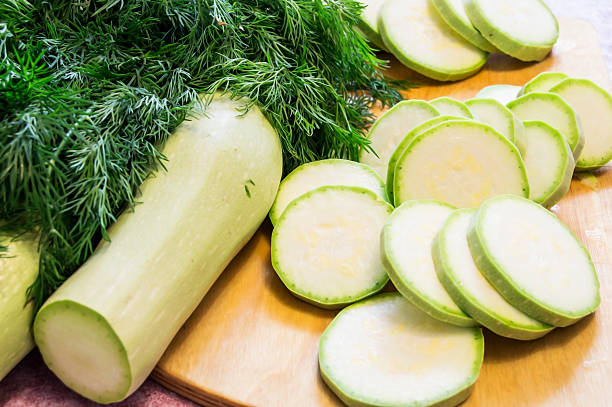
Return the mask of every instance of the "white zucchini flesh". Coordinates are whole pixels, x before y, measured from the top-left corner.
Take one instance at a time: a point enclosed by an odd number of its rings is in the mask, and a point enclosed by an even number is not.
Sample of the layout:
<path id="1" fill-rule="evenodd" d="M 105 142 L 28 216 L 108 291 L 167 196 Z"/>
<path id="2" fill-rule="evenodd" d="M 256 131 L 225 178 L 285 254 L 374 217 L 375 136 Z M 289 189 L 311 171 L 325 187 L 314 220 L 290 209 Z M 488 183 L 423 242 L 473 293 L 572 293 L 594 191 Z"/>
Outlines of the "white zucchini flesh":
<path id="1" fill-rule="evenodd" d="M 558 39 L 559 33 L 558 23 L 554 15 L 543 1 L 539 0 L 466 0 L 466 11 L 473 24 L 486 39 L 503 52 L 522 61 L 540 61 L 546 57 Z"/>
<path id="2" fill-rule="evenodd" d="M 386 50 L 378 28 L 378 18 L 380 9 L 386 0 L 359 0 L 365 6 L 360 16 L 360 23 L 357 28 L 363 33 L 366 38 L 376 46 L 384 50 Z"/>
<path id="3" fill-rule="evenodd" d="M 594 266 L 587 250 L 566 226 L 553 214 L 533 201 L 513 195 L 505 195 L 491 198 L 481 206 L 473 220 L 468 233 L 468 241 L 474 261 L 487 279 L 508 302 L 531 317 L 554 326 L 568 326 L 594 311 L 600 303 L 599 284 Z"/>
<path id="4" fill-rule="evenodd" d="M 518 148 L 523 158 L 525 154 L 527 146 L 524 134 L 524 127 L 521 121 L 510 110 L 495 99 L 477 99 L 467 100 L 465 103 L 470 109 L 478 121 L 488 124 L 504 136 Z"/>
<path id="5" fill-rule="evenodd" d="M 314 190 L 303 195 L 289 204 L 272 233 L 271 244 L 271 259 L 273 267 L 285 286 L 296 296 L 315 305 L 325 308 L 337 308 L 366 297 L 382 289 L 388 280 L 382 261 L 380 239 L 380 234 L 388 217 L 393 210 L 392 206 L 367 189 L 358 187 L 336 186 L 326 186 Z"/>
<path id="6" fill-rule="evenodd" d="M 384 227 L 382 237 L 383 253 L 388 274 L 394 285 L 401 294 L 420 309 L 432 317 L 441 321 L 460 326 L 474 326 L 475 322 L 462 310 L 455 303 L 442 286 L 436 275 L 431 254 L 431 244 L 438 231 L 455 208 L 442 202 L 431 200 L 418 200 L 406 202 L 395 210 Z"/>
<path id="7" fill-rule="evenodd" d="M 0 238 L 0 244 L 7 246 L 7 251 L 2 253 L 0 259 L 0 379 L 1 381 L 25 355 L 33 349 L 34 345 L 31 329 L 31 324 L 34 314 L 33 303 L 27 303 L 27 297 L 26 292 L 28 288 L 36 279 L 39 266 L 39 257 L 36 240 L 29 238 L 24 238 L 17 240 L 12 240 L 8 238 Z"/>
<path id="8" fill-rule="evenodd" d="M 458 405 L 469 396 L 481 369 L 484 352 L 484 340 L 481 329 L 474 327 L 459 327 L 443 323 L 431 318 L 417 309 L 395 292 L 376 296 L 346 308 L 337 315 L 321 336 L 319 344 L 319 365 L 323 380 L 347 406 L 410 406 L 417 407 Z"/>
<path id="9" fill-rule="evenodd" d="M 393 190 L 395 167 L 397 161 L 415 137 L 427 130 L 443 122 L 451 120 L 463 120 L 459 117 L 446 115 L 441 116 L 437 116 L 422 123 L 416 126 L 408 133 L 397 147 L 389 160 L 388 166 L 386 188 L 386 193 L 392 203 L 393 201 Z"/>
<path id="10" fill-rule="evenodd" d="M 559 95 L 572 107 L 580 119 L 585 141 L 584 148 L 576 162 L 576 170 L 586 170 L 598 168 L 608 163 L 612 158 L 612 96 L 608 92 L 589 80 L 569 78 L 552 87 L 551 92 Z"/>
<path id="11" fill-rule="evenodd" d="M 481 69 L 486 61 L 488 54 L 473 45 L 454 32 L 441 18 L 430 0 L 387 0 L 381 9 L 379 15 L 379 31 L 386 46 L 401 63 L 421 74 L 440 81 L 450 81 L 459 80 L 472 75 Z"/>
<path id="12" fill-rule="evenodd" d="M 517 98 L 519 91 L 520 93 L 521 88 L 520 86 L 504 84 L 497 85 L 491 85 L 483 88 L 476 94 L 475 98 L 482 99 L 493 99 L 499 102 L 504 106 L 513 100 Z"/>
<path id="13" fill-rule="evenodd" d="M 549 209 L 562 198 L 569 190 L 574 169 L 574 161 L 570 147 L 560 132 L 541 121 L 525 121 L 524 125 L 529 147 L 524 159 L 530 187 L 530 199 Z"/>
<path id="14" fill-rule="evenodd" d="M 569 76 L 565 74 L 558 72 L 543 72 L 538 75 L 525 84 L 519 93 L 518 97 L 531 92 L 547 92 L 554 86 Z"/>
<path id="15" fill-rule="evenodd" d="M 447 115 L 461 117 L 469 119 L 474 119 L 473 115 L 469 108 L 462 102 L 458 100 L 448 97 L 442 97 L 429 101 L 442 115 Z"/>
<path id="16" fill-rule="evenodd" d="M 280 185 L 276 199 L 268 215 L 275 226 L 288 204 L 305 193 L 322 186 L 340 185 L 353 186 L 359 186 L 371 190 L 383 199 L 387 200 L 384 183 L 378 174 L 369 166 L 349 160 L 333 159 L 327 159 L 301 165 L 284 178 Z"/>
<path id="17" fill-rule="evenodd" d="M 438 278 L 453 300 L 475 320 L 482 325 L 499 335 L 520 340 L 531 340 L 541 337 L 551 331 L 553 327 L 531 318 L 508 303 L 487 280 L 474 263 L 467 241 L 467 234 L 473 217 L 477 210 L 476 208 L 458 209 L 451 214 L 444 225 L 435 238 L 432 247 L 432 254 Z"/>
<path id="18" fill-rule="evenodd" d="M 146 180 L 141 187 L 140 204 L 132 211 L 125 211 L 107 231 L 112 242 L 102 242 L 88 261 L 47 300 L 36 317 L 34 325 L 35 340 L 48 367 L 70 388 L 87 398 L 100 403 L 109 403 L 124 399 L 136 390 L 149 374 L 176 333 L 229 262 L 252 236 L 268 213 L 277 191 L 282 171 L 281 146 L 277 134 L 256 106 L 243 115 L 241 109 L 245 102 L 231 100 L 226 96 L 216 95 L 203 114 L 182 123 L 161 149 L 168 159 L 165 170 Z"/>
<path id="19" fill-rule="evenodd" d="M 457 207 L 476 207 L 492 196 L 508 193 L 529 197 L 529 187 L 524 165 L 517 148 L 504 137 L 488 125 L 473 121 L 449 121 L 441 124 L 422 133 L 413 140 L 396 164 L 394 180 L 394 201 L 396 206 L 408 200 L 419 199 L 433 199 L 443 201 Z"/>
<path id="20" fill-rule="evenodd" d="M 438 111 L 430 103 L 420 100 L 401 101 L 395 105 L 376 120 L 369 132 L 368 137 L 371 143 L 370 146 L 375 152 L 369 151 L 364 149 L 360 151 L 359 161 L 370 166 L 380 175 L 382 179 L 386 179 L 389 159 L 397 147 L 409 131 L 420 123 L 440 115 Z"/>
<path id="21" fill-rule="evenodd" d="M 499 50 L 484 38 L 473 25 L 468 16 L 465 10 L 464 0 L 433 0 L 434 5 L 442 18 L 453 30 L 475 46 L 484 51 L 492 53 L 499 52 Z"/>
<path id="22" fill-rule="evenodd" d="M 574 159 L 578 159 L 585 145 L 585 137 L 582 130 L 581 121 L 579 117 L 571 106 L 561 97 L 553 93 L 543 92 L 531 92 L 511 102 L 507 106 L 521 121 L 543 121 L 560 132 L 564 137 L 572 150 Z"/>

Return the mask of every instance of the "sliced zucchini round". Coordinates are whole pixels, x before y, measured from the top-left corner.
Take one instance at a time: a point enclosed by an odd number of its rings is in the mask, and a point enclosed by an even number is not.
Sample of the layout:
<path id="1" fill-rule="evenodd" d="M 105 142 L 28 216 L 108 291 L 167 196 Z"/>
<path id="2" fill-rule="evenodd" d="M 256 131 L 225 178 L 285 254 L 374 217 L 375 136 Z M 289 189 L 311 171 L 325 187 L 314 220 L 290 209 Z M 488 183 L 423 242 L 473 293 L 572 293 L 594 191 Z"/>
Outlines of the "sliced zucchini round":
<path id="1" fill-rule="evenodd" d="M 399 61 L 413 70 L 431 78 L 442 81 L 451 81 L 463 79 L 474 74 L 480 70 L 486 61 L 488 54 L 473 45 L 454 32 L 441 18 L 432 3 L 428 0 L 387 0 L 379 12 L 379 31 L 386 46 Z"/>
<path id="2" fill-rule="evenodd" d="M 417 125 L 432 118 L 440 115 L 437 109 L 427 102 L 420 100 L 401 101 L 395 105 L 381 116 L 378 119 L 373 125 L 369 132 L 368 137 L 371 143 L 370 146 L 374 152 L 368 150 L 362 149 L 359 156 L 359 161 L 371 166 L 384 180 L 387 176 L 387 168 L 389 159 L 397 147 L 409 131 Z"/>
<path id="3" fill-rule="evenodd" d="M 468 243 L 475 263 L 487 279 L 510 304 L 533 318 L 554 326 L 566 326 L 576 322 L 596 309 L 600 303 L 599 284 L 594 266 L 587 250 L 558 218 L 540 205 L 530 200 L 513 195 L 503 195 L 489 199 L 480 207 L 468 231 Z"/>
<path id="4" fill-rule="evenodd" d="M 337 315 L 321 336 L 319 344 L 319 363 L 322 379 L 347 406 L 357 407 L 372 406 L 406 406 L 417 407 L 440 406 L 457 406 L 469 396 L 481 369 L 484 353 L 484 339 L 480 328 L 459 327 L 443 323 L 431 318 L 414 307 L 396 293 L 381 294 L 346 308 Z"/>
<path id="5" fill-rule="evenodd" d="M 475 98 L 484 99 L 492 99 L 496 100 L 505 106 L 511 101 L 517 98 L 519 91 L 520 93 L 521 88 L 520 86 L 503 84 L 497 85 L 491 85 L 483 88 L 476 94 Z"/>
<path id="6" fill-rule="evenodd" d="M 378 16 L 381 7 L 386 0 L 358 0 L 365 6 L 360 16 L 360 21 L 357 28 L 364 36 L 367 39 L 374 45 L 379 48 L 386 51 L 387 50 L 380 36 L 378 26 Z"/>
<path id="7" fill-rule="evenodd" d="M 453 300 L 476 321 L 498 335 L 521 340 L 529 340 L 538 338 L 551 331 L 553 327 L 531 318 L 508 303 L 491 285 L 474 264 L 467 241 L 467 235 L 471 221 L 477 210 L 476 208 L 455 210 L 449 217 L 444 225 L 435 238 L 432 245 L 432 254 L 438 278 Z"/>
<path id="8" fill-rule="evenodd" d="M 372 168 L 366 165 L 352 161 L 339 159 L 326 159 L 301 165 L 284 178 L 280 185 L 275 201 L 268 216 L 275 226 L 288 204 L 305 193 L 322 186 L 341 185 L 362 187 L 370 190 L 387 201 L 384 182 Z"/>
<path id="9" fill-rule="evenodd" d="M 554 86 L 569 76 L 565 74 L 558 72 L 543 72 L 538 75 L 525 84 L 519 93 L 518 97 L 531 92 L 547 92 Z"/>
<path id="10" fill-rule="evenodd" d="M 612 97 L 608 92 L 589 80 L 569 78 L 552 87 L 551 92 L 558 94 L 574 109 L 580 119 L 585 140 L 584 148 L 576 162 L 576 170 L 586 170 L 598 168 L 608 163 L 612 158 Z"/>
<path id="11" fill-rule="evenodd" d="M 531 92 L 507 104 L 507 106 L 521 121 L 530 121 L 539 120 L 558 130 L 564 137 L 572 150 L 575 160 L 579 157 L 585 145 L 585 137 L 582 130 L 580 121 L 574 110 L 569 104 L 556 94 L 544 92 Z"/>
<path id="12" fill-rule="evenodd" d="M 428 120 L 415 127 L 408 133 L 397 147 L 389 160 L 388 166 L 386 188 L 387 196 L 393 204 L 393 190 L 395 167 L 397 161 L 414 138 L 423 132 L 443 122 L 451 120 L 464 120 L 460 117 L 444 115 L 438 116 Z"/>
<path id="13" fill-rule="evenodd" d="M 387 271 L 391 280 L 400 293 L 417 307 L 438 320 L 460 326 L 474 326 L 475 322 L 456 305 L 440 283 L 436 275 L 431 255 L 431 242 L 454 208 L 442 202 L 431 200 L 418 200 L 406 202 L 395 210 L 384 227 L 382 237 L 383 254 Z"/>
<path id="14" fill-rule="evenodd" d="M 517 148 L 503 136 L 488 125 L 473 121 L 447 121 L 422 133 L 413 140 L 396 163 L 394 181 L 394 201 L 396 206 L 407 200 L 420 199 L 436 199 L 458 207 L 470 207 L 477 206 L 490 197 L 505 193 L 510 193 L 529 197 L 529 187 L 523 161 Z"/>
<path id="15" fill-rule="evenodd" d="M 569 190 L 575 165 L 571 150 L 567 142 L 560 132 L 541 121 L 524 121 L 524 125 L 529 147 L 524 159 L 530 187 L 530 199 L 548 208 L 558 202 Z"/>
<path id="16" fill-rule="evenodd" d="M 558 39 L 559 33 L 558 23 L 554 15 L 543 1 L 539 0 L 466 0 L 466 11 L 473 24 L 486 39 L 503 52 L 522 61 L 540 61 L 546 57 Z"/>
<path id="17" fill-rule="evenodd" d="M 475 46 L 484 51 L 492 53 L 499 52 L 499 50 L 484 38 L 473 25 L 468 16 L 465 10 L 464 0 L 433 0 L 434 5 L 442 18 L 453 30 Z"/>
<path id="18" fill-rule="evenodd" d="M 515 145 L 519 150 L 523 158 L 526 151 L 526 142 L 524 134 L 524 128 L 522 123 L 510 110 L 495 99 L 472 99 L 465 102 L 475 116 L 477 120 L 489 125 L 499 132 Z"/>
<path id="19" fill-rule="evenodd" d="M 447 115 L 460 117 L 470 119 L 474 119 L 473 115 L 469 108 L 462 102 L 458 100 L 448 97 L 441 97 L 436 99 L 431 100 L 430 103 L 443 115 Z"/>
<path id="20" fill-rule="evenodd" d="M 271 260 L 274 269 L 287 288 L 296 296 L 315 305 L 325 308 L 337 308 L 366 297 L 382 289 L 388 280 L 382 260 L 380 240 L 381 231 L 393 207 L 369 190 L 359 187 L 339 186 L 324 186 L 309 192 L 290 202 L 273 231 L 271 241 Z"/>

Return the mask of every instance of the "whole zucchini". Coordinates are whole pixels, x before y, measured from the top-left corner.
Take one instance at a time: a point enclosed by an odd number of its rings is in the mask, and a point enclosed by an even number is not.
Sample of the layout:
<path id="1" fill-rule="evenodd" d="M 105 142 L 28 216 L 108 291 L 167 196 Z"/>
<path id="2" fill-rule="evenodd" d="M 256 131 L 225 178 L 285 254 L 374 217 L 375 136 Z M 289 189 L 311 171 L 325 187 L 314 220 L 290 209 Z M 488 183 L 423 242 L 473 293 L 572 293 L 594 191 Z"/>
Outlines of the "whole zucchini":
<path id="1" fill-rule="evenodd" d="M 103 241 L 88 261 L 45 302 L 35 319 L 33 335 L 47 365 L 67 386 L 83 396 L 100 403 L 118 402 L 135 391 L 149 374 L 180 327 L 194 310 L 225 267 L 252 236 L 266 216 L 274 200 L 282 173 L 281 145 L 275 131 L 255 105 L 244 115 L 238 110 L 244 103 L 216 94 L 204 114 L 199 113 L 196 119 L 185 121 L 167 141 L 162 151 L 168 159 L 166 169 L 143 183 L 138 205 L 132 210 L 126 210 L 108 230 L 111 243 Z"/>

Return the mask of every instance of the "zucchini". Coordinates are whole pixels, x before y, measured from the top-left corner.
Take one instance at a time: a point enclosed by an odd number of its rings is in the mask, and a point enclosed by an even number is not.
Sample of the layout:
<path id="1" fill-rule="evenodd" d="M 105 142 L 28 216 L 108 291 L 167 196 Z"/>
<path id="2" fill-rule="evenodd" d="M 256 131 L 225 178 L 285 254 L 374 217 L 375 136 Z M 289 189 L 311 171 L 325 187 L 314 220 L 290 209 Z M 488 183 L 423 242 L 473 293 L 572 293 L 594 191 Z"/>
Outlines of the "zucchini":
<path id="1" fill-rule="evenodd" d="M 420 100 L 401 101 L 395 105 L 376 120 L 369 132 L 368 137 L 370 141 L 370 146 L 373 151 L 362 149 L 359 156 L 359 161 L 370 166 L 380 175 L 383 180 L 387 177 L 388 160 L 409 131 L 419 124 L 432 118 L 440 115 L 437 109 L 427 102 Z"/>
<path id="2" fill-rule="evenodd" d="M 437 116 L 422 123 L 416 126 L 410 131 L 408 133 L 397 147 L 389 160 L 388 166 L 386 188 L 387 195 L 392 203 L 393 201 L 393 191 L 395 167 L 397 161 L 415 137 L 427 130 L 443 122 L 451 120 L 464 120 L 460 117 L 444 115 L 442 116 Z"/>
<path id="3" fill-rule="evenodd" d="M 465 103 L 473 113 L 477 120 L 489 125 L 503 135 L 519 149 L 522 157 L 525 155 L 527 146 L 524 133 L 525 131 L 523 124 L 506 106 L 494 99 L 483 99 L 477 98 L 466 101 Z"/>
<path id="4" fill-rule="evenodd" d="M 370 190 L 387 201 L 384 183 L 375 171 L 367 165 L 347 160 L 335 159 L 327 159 L 301 165 L 284 178 L 281 183 L 269 216 L 275 226 L 285 209 L 293 200 L 310 191 L 322 186 L 338 185 L 359 186 Z"/>
<path id="5" fill-rule="evenodd" d="M 383 254 L 388 274 L 394 285 L 401 294 L 421 310 L 438 320 L 460 326 L 474 326 L 476 322 L 456 305 L 440 283 L 436 275 L 431 254 L 431 244 L 436 234 L 453 211 L 453 207 L 442 202 L 431 200 L 416 200 L 406 202 L 395 210 L 384 227 L 382 235 Z"/>
<path id="6" fill-rule="evenodd" d="M 382 261 L 380 250 L 380 233 L 393 207 L 369 190 L 360 187 L 338 186 L 324 186 L 309 192 L 290 203 L 279 220 L 272 234 L 271 243 L 271 260 L 273 268 L 286 287 L 299 298 L 323 308 L 338 308 L 371 295 L 382 289 L 388 280 Z"/>
<path id="7" fill-rule="evenodd" d="M 517 96 L 521 96 L 527 94 L 531 92 L 547 92 L 554 86 L 569 76 L 565 74 L 558 72 L 543 72 L 538 75 L 525 84 Z"/>
<path id="8" fill-rule="evenodd" d="M 566 326 L 576 322 L 596 309 L 600 303 L 599 284 L 594 266 L 587 250 L 567 227 L 552 213 L 533 201 L 514 195 L 502 195 L 490 199 L 480 207 L 471 224 L 468 233 L 468 244 L 475 263 L 491 284 L 510 304 L 533 318 L 554 326 Z"/>
<path id="9" fill-rule="evenodd" d="M 473 24 L 484 37 L 501 51 L 513 57 L 523 61 L 542 61 L 548 54 L 559 37 L 559 29 L 557 20 L 546 4 L 541 0 L 466 0 L 466 11 Z"/>
<path id="10" fill-rule="evenodd" d="M 529 147 L 524 159 L 530 187 L 530 199 L 548 208 L 558 202 L 569 190 L 575 165 L 571 149 L 563 136 L 555 129 L 540 121 L 525 121 L 524 125 Z"/>
<path id="11" fill-rule="evenodd" d="M 569 78 L 564 80 L 553 87 L 550 91 L 562 97 L 573 109 L 580 119 L 584 136 L 584 148 L 576 161 L 576 170 L 583 170 L 595 169 L 605 165 L 612 159 L 612 96 L 605 90 L 589 80 Z"/>
<path id="12" fill-rule="evenodd" d="M 473 119 L 474 117 L 472 113 L 468 107 L 462 102 L 458 100 L 448 97 L 441 97 L 436 99 L 431 100 L 430 103 L 443 115 L 455 116 L 469 119 Z"/>
<path id="13" fill-rule="evenodd" d="M 563 136 L 569 145 L 576 161 L 581 154 L 585 144 L 585 138 L 582 128 L 580 119 L 572 108 L 564 99 L 557 95 L 552 93 L 533 91 L 511 102 L 506 106 L 522 121 L 542 121 L 559 131 Z"/>
<path id="14" fill-rule="evenodd" d="M 478 209 L 468 208 L 454 211 L 449 217 L 444 225 L 435 238 L 432 245 L 432 254 L 438 278 L 453 300 L 476 321 L 498 335 L 521 340 L 530 340 L 538 338 L 550 332 L 553 327 L 531 318 L 508 303 L 491 285 L 474 264 L 467 241 L 467 235 L 471 220 Z"/>
<path id="15" fill-rule="evenodd" d="M 31 329 L 31 324 L 34 313 L 33 303 L 27 301 L 26 291 L 36 278 L 38 273 L 39 257 L 36 240 L 29 238 L 22 238 L 14 240 L 7 238 L 0 238 L 0 246 L 5 246 L 7 250 L 0 253 L 0 382 L 25 355 L 33 349 L 34 345 Z"/>
<path id="16" fill-rule="evenodd" d="M 497 101 L 503 105 L 507 105 L 508 103 L 516 98 L 521 89 L 520 86 L 504 84 L 500 84 L 498 85 L 491 85 L 483 88 L 476 94 L 475 98 L 484 99 L 493 99 Z"/>
<path id="17" fill-rule="evenodd" d="M 256 105 L 243 115 L 244 102 L 231 100 L 226 96 L 216 95 L 204 113 L 196 110 L 194 119 L 183 122 L 161 149 L 167 158 L 166 171 L 146 180 L 141 187 L 140 203 L 133 210 L 126 210 L 108 230 L 109 241 L 103 241 L 86 263 L 63 284 L 43 305 L 34 321 L 34 337 L 46 364 L 67 386 L 88 399 L 102 404 L 123 400 L 136 390 L 149 374 L 176 333 L 226 266 L 256 231 L 272 204 L 279 185 L 282 169 L 281 144 L 275 132 Z"/>
<path id="18" fill-rule="evenodd" d="M 486 52 L 495 53 L 500 51 L 483 37 L 473 25 L 468 16 L 465 10 L 465 5 L 464 0 L 433 0 L 433 4 L 436 8 L 442 18 L 453 30 L 475 46 Z"/>
<path id="19" fill-rule="evenodd" d="M 484 353 L 484 339 L 480 328 L 458 327 L 440 322 L 421 312 L 396 293 L 385 293 L 350 306 L 340 312 L 323 333 L 319 342 L 319 364 L 322 379 L 346 405 L 352 407 L 378 406 L 382 407 L 399 406 L 421 407 L 434 406 L 457 406 L 469 396 L 481 369 Z"/>
<path id="20" fill-rule="evenodd" d="M 387 51 L 379 32 L 378 25 L 378 17 L 380 9 L 386 0 L 359 0 L 364 7 L 361 13 L 359 23 L 356 28 L 360 33 L 376 47 L 382 50 Z"/>
<path id="21" fill-rule="evenodd" d="M 387 0 L 381 9 L 379 15 L 379 31 L 386 46 L 401 63 L 417 72 L 430 78 L 442 81 L 453 81 L 462 79 L 472 75 L 479 71 L 486 62 L 488 54 L 470 43 L 454 32 L 441 18 L 430 0 Z"/>
<path id="22" fill-rule="evenodd" d="M 420 134 L 413 140 L 396 163 L 394 181 L 394 201 L 397 206 L 408 200 L 419 199 L 433 199 L 443 201 L 457 207 L 470 207 L 477 206 L 490 197 L 505 193 L 511 193 L 529 197 L 529 187 L 523 161 L 516 147 L 490 126 L 473 121 L 459 121 L 455 120 L 442 123 Z"/>

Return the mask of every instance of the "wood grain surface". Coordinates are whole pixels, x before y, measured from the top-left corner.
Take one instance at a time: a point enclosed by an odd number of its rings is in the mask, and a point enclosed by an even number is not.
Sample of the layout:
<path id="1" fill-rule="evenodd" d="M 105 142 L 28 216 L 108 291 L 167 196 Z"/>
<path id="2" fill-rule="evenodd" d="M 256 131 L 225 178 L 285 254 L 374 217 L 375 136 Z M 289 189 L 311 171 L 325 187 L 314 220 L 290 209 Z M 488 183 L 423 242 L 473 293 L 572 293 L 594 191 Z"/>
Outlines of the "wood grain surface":
<path id="1" fill-rule="evenodd" d="M 271 224 L 266 223 L 227 269 L 177 336 L 155 370 L 153 378 L 171 389 L 206 406 L 314 407 L 321 406 L 341 406 L 340 402 L 324 385 L 318 372 L 317 355 L 318 338 L 335 314 L 312 306 L 293 297 L 277 277 L 269 262 Z M 485 361 L 474 392 L 464 405 L 469 407 L 576 406 L 603 407 L 612 405 L 612 171 L 609 165 L 595 173 L 596 178 L 574 178 L 570 192 L 553 210 L 572 229 L 591 252 L 600 279 L 602 302 L 596 313 L 570 327 L 556 330 L 542 339 L 530 342 L 521 342 L 502 338 L 485 332 Z M 574 76 L 587 77 L 609 90 L 611 84 L 594 29 L 582 20 L 564 19 L 561 23 L 561 36 L 550 57 L 538 64 L 527 64 L 499 55 L 492 56 L 483 71 L 469 79 L 451 84 L 433 82 L 415 74 L 393 61 L 390 72 L 395 78 L 411 78 L 420 82 L 423 87 L 406 91 L 405 97 L 415 99 L 430 99 L 445 95 L 467 100 L 484 86 L 500 83 L 521 85 L 540 72 L 548 70 L 565 72 Z"/>

